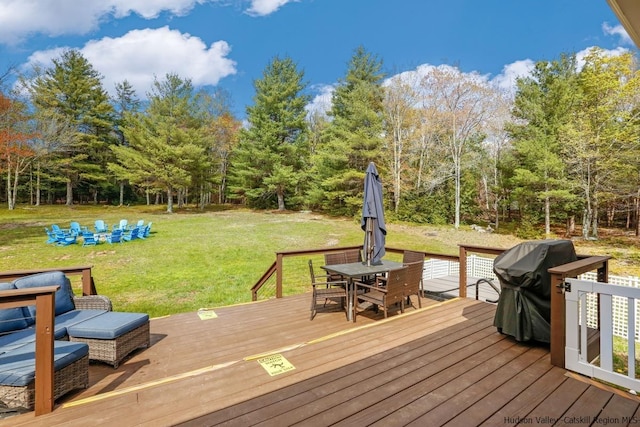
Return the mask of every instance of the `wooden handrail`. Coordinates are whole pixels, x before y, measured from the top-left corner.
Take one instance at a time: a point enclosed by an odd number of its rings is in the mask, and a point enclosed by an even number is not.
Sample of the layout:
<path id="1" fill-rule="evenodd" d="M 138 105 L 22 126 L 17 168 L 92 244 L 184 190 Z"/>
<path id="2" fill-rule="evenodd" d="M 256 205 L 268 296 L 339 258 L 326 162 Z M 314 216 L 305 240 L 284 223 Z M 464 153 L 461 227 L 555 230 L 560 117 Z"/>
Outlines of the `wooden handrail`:
<path id="1" fill-rule="evenodd" d="M 276 261 L 261 277 L 251 288 L 252 296 L 252 300 L 257 300 L 257 294 L 263 284 L 275 273 L 276 275 L 276 298 L 282 298 L 283 294 L 283 279 L 284 275 L 283 268 L 283 262 L 285 258 L 290 257 L 340 252 L 362 248 L 362 244 L 355 246 L 350 246 L 326 248 L 306 249 L 301 250 L 281 251 L 276 252 Z M 412 251 L 424 253 L 426 258 L 433 258 L 456 262 L 459 260 L 458 255 L 451 255 L 420 251 L 411 249 Z M 401 254 L 406 250 L 392 247 L 385 247 L 385 250 L 390 253 L 396 253 Z"/>
<path id="2" fill-rule="evenodd" d="M 507 249 L 501 248 L 459 244 L 459 295 L 462 299 L 467 297 L 467 257 L 469 252 L 482 253 L 494 255 L 500 255 Z"/>
<path id="3" fill-rule="evenodd" d="M 591 271 L 597 270 L 597 282 L 608 282 L 608 260 L 612 257 L 608 256 L 593 256 L 591 257 L 586 257 L 570 263 L 554 267 L 548 270 L 551 276 L 551 316 L 550 359 L 553 365 L 564 368 L 565 366 L 565 351 L 566 341 L 565 324 L 566 320 L 564 284 L 566 278 L 574 278 L 581 274 Z"/>
<path id="4" fill-rule="evenodd" d="M 0 309 L 20 307 L 31 305 L 35 302 L 36 308 L 36 322 L 35 327 L 36 331 L 35 372 L 35 403 L 34 407 L 36 416 L 52 412 L 54 404 L 54 332 L 55 292 L 61 287 L 58 285 L 41 287 L 0 291 Z"/>
<path id="5" fill-rule="evenodd" d="M 82 275 L 82 292 L 83 296 L 90 295 L 97 295 L 97 293 L 91 271 L 93 266 L 89 265 L 90 266 L 81 266 L 67 267 L 21 270 L 17 270 L 0 272 L 0 281 L 9 281 L 26 276 L 39 273 L 55 271 L 60 271 L 67 275 Z"/>

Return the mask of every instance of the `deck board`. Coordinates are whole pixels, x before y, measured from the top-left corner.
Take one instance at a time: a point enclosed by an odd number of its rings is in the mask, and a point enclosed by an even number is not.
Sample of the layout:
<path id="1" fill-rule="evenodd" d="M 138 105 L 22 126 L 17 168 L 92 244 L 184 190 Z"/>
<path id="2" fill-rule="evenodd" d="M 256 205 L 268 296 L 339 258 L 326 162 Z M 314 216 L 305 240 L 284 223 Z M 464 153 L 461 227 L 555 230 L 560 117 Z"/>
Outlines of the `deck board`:
<path id="1" fill-rule="evenodd" d="M 456 299 L 444 302 L 423 299 L 423 309 L 407 308 L 404 314 L 394 313 L 386 320 L 372 310 L 366 310 L 357 316 L 357 323 L 348 322 L 337 305 L 319 311 L 314 320 L 309 320 L 309 294 L 275 300 L 217 308 L 217 319 L 201 320 L 194 312 L 151 320 L 152 346 L 137 352 L 117 369 L 94 363 L 90 368 L 90 387 L 86 390 L 66 396 L 51 414 L 35 418 L 32 412 L 0 421 L 0 426 L 43 425 L 85 426 L 90 425 L 136 425 L 145 426 L 186 425 L 272 426 L 293 425 L 444 425 L 455 426 L 516 424 L 508 421 L 585 413 L 592 417 L 618 415 L 637 416 L 640 406 L 637 399 L 568 376 L 565 370 L 550 366 L 548 350 L 545 346 L 523 344 L 497 332 L 493 324 L 495 305 L 467 299 Z M 296 367 L 293 371 L 271 377 L 255 360 L 260 354 L 280 353 Z"/>

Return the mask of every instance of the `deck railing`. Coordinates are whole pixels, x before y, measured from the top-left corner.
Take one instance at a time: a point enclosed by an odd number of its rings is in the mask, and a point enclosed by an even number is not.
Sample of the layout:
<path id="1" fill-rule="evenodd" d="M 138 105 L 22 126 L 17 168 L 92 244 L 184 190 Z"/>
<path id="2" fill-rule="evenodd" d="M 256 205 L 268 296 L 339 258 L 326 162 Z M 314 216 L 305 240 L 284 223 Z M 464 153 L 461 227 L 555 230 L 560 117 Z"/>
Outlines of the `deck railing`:
<path id="1" fill-rule="evenodd" d="M 0 297 L 0 309 L 22 307 L 35 304 L 37 313 L 35 327 L 36 338 L 35 367 L 35 382 L 34 386 L 35 396 L 34 410 L 36 416 L 49 413 L 53 410 L 54 400 L 54 366 L 53 362 L 54 356 L 54 333 L 55 293 L 60 286 L 52 286 L 11 290 L 5 290 Z"/>
<path id="2" fill-rule="evenodd" d="M 640 380 L 636 379 L 635 370 L 636 362 L 635 333 L 636 329 L 637 305 L 640 298 L 640 289 L 626 286 L 622 286 L 575 279 L 567 279 L 565 286 L 566 316 L 566 368 L 588 376 L 592 377 L 633 390 L 640 390 Z M 627 348 L 626 355 L 627 369 L 626 375 L 614 371 L 614 348 L 613 319 L 614 303 L 616 299 L 626 300 L 627 316 Z M 596 364 L 589 350 L 589 331 L 588 323 L 589 308 L 588 297 L 593 294 L 597 295 L 599 319 L 599 330 L 598 363 Z"/>
<path id="3" fill-rule="evenodd" d="M 92 275 L 92 266 L 88 266 L 76 266 L 70 267 L 48 268 L 28 270 L 17 270 L 0 272 L 0 281 L 9 281 L 29 275 L 46 272 L 56 271 L 60 271 L 67 275 L 81 275 L 82 285 L 82 296 L 91 295 L 97 295 L 95 284 Z"/>
<path id="4" fill-rule="evenodd" d="M 286 258 L 315 255 L 361 249 L 363 247 L 359 245 L 357 246 L 347 246 L 341 247 L 286 251 L 276 252 L 276 260 L 261 277 L 251 288 L 252 300 L 256 301 L 259 297 L 260 292 L 269 289 L 275 288 L 275 298 L 282 298 L 283 294 L 284 270 L 283 265 Z M 458 256 L 424 252 L 426 258 L 433 258 L 458 262 Z M 401 254 L 406 250 L 392 247 L 384 247 L 387 253 Z"/>

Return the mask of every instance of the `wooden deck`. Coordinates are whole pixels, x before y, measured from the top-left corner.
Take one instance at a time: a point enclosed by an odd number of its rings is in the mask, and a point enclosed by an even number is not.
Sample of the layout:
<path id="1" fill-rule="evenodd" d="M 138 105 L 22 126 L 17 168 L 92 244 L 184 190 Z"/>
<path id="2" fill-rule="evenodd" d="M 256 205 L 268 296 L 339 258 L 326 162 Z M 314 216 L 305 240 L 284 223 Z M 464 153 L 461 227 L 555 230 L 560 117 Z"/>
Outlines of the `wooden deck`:
<path id="1" fill-rule="evenodd" d="M 456 299 L 440 303 L 423 299 L 423 310 L 408 308 L 403 315 L 393 313 L 386 321 L 369 309 L 357 317 L 357 324 L 347 322 L 344 313 L 332 307 L 308 321 L 310 294 L 216 309 L 217 318 L 201 320 L 195 312 L 151 320 L 152 346 L 139 351 L 116 370 L 103 364 L 91 364 L 90 388 L 62 398 L 53 413 L 36 418 L 32 412 L 0 420 L 0 426 L 45 425 L 83 426 L 90 425 L 146 426 L 189 425 L 343 425 L 460 425 L 572 424 L 588 425 L 609 419 L 608 425 L 628 425 L 640 419 L 640 400 L 550 366 L 548 349 L 543 346 L 524 345 L 496 332 L 492 324 L 495 306 L 469 299 Z M 257 359 L 268 354 L 281 354 L 295 369 L 271 377 Z"/>

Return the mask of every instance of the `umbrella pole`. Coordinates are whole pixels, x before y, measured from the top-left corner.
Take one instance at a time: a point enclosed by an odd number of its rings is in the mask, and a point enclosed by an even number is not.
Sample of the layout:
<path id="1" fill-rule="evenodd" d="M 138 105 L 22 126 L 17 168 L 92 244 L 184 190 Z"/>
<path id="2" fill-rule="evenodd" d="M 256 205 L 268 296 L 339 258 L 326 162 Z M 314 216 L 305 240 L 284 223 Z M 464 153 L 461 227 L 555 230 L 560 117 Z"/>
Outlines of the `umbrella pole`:
<path id="1" fill-rule="evenodd" d="M 367 266 L 371 266 L 372 256 L 373 258 L 373 252 L 375 245 L 374 239 L 375 239 L 373 228 L 373 218 L 367 218 L 366 233 L 367 238 L 366 258 Z"/>

